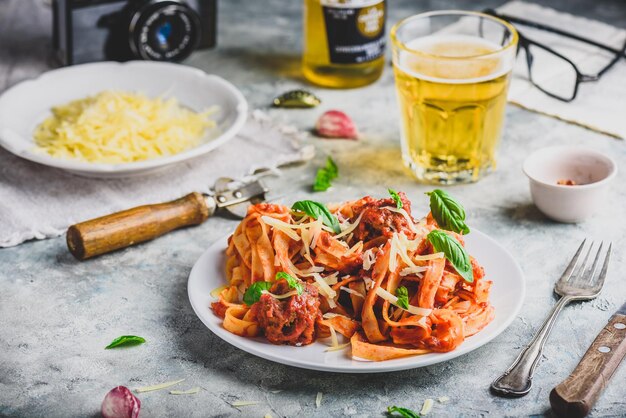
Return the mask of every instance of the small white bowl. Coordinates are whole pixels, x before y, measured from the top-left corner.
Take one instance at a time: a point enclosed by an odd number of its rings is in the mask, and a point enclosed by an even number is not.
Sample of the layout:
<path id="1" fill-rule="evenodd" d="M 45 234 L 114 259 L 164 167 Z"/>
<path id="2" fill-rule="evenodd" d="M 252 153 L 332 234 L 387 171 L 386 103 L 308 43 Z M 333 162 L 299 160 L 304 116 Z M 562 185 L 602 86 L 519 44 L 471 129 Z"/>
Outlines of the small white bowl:
<path id="1" fill-rule="evenodd" d="M 530 182 L 530 189 L 533 201 L 540 211 L 550 218 L 559 222 L 574 223 L 582 221 L 595 213 L 604 204 L 610 181 L 614 178 L 617 172 L 617 167 L 615 162 L 612 158 L 592 149 L 579 146 L 553 146 L 537 150 L 527 157 L 523 165 L 523 170 Z M 558 180 L 573 180 L 577 185 L 559 185 Z"/>

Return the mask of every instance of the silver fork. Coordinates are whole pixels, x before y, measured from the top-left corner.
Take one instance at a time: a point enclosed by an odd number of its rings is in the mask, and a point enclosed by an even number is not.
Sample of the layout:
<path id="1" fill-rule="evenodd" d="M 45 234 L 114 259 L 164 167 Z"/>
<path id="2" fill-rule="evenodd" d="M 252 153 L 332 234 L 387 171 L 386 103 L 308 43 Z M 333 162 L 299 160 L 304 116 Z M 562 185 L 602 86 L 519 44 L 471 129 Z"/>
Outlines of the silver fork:
<path id="1" fill-rule="evenodd" d="M 600 243 L 592 262 L 590 258 L 594 244 L 592 240 L 581 263 L 579 263 L 586 241 L 584 239 L 571 261 L 555 285 L 554 292 L 561 297 L 553 308 L 550 314 L 534 337 L 530 344 L 524 349 L 507 371 L 492 383 L 491 388 L 494 393 L 502 396 L 513 397 L 518 397 L 526 395 L 532 387 L 532 379 L 534 372 L 542 353 L 543 348 L 559 313 L 568 303 L 578 300 L 591 300 L 599 294 L 604 284 L 611 253 L 611 243 L 608 247 L 601 270 L 598 275 L 596 272 L 602 252 L 603 243 Z"/>

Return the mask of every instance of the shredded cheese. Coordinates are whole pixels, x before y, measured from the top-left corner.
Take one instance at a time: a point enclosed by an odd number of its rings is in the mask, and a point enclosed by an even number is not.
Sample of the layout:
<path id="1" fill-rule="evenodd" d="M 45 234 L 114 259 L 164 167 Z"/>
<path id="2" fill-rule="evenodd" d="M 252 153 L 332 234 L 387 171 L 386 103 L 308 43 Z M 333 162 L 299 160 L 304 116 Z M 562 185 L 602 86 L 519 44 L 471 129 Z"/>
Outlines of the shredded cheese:
<path id="1" fill-rule="evenodd" d="M 337 295 L 335 290 L 332 289 L 324 279 L 323 279 L 319 273 L 313 273 L 312 276 L 317 284 L 319 288 L 321 293 L 325 296 L 330 299 L 334 299 Z"/>
<path id="2" fill-rule="evenodd" d="M 341 350 L 351 345 L 351 343 L 350 342 L 346 342 L 348 343 L 341 344 L 335 347 L 329 347 L 323 351 L 327 352 L 332 352 Z"/>
<path id="3" fill-rule="evenodd" d="M 381 207 L 381 209 L 385 209 L 390 211 L 393 212 L 401 214 L 405 219 L 406 220 L 409 227 L 414 233 L 418 234 L 418 231 L 413 221 L 407 212 L 403 209 L 399 209 L 395 207 L 391 207 L 385 206 L 386 207 Z"/>
<path id="4" fill-rule="evenodd" d="M 393 305 L 399 308 L 407 311 L 415 315 L 422 316 L 428 316 L 432 313 L 432 309 L 421 308 L 409 304 L 407 309 L 406 309 L 398 305 L 397 302 L 398 298 L 386 290 L 380 287 L 376 288 L 376 294 L 383 299 L 387 301 Z"/>
<path id="5" fill-rule="evenodd" d="M 255 405 L 259 404 L 259 402 L 255 401 L 237 401 L 230 404 L 230 405 L 236 408 Z"/>
<path id="6" fill-rule="evenodd" d="M 341 286 L 340 289 L 350 294 L 352 294 L 359 297 L 364 298 L 365 296 L 357 291 L 354 290 L 344 286 Z"/>
<path id="7" fill-rule="evenodd" d="M 354 223 L 350 224 L 348 222 L 348 226 L 340 233 L 334 237 L 338 239 L 343 237 L 353 232 L 356 228 L 360 222 L 365 212 L 364 210 L 358 217 L 355 221 Z"/>
<path id="8" fill-rule="evenodd" d="M 400 276 L 415 275 L 422 278 L 423 274 L 420 274 L 428 270 L 428 267 L 422 266 L 417 266 L 413 267 L 407 267 L 401 270 L 400 272 Z"/>
<path id="9" fill-rule="evenodd" d="M 375 262 L 376 260 L 376 256 L 374 253 L 374 248 L 373 248 L 366 250 L 363 254 L 363 268 L 365 271 L 369 271 L 371 267 Z"/>
<path id="10" fill-rule="evenodd" d="M 223 285 L 214 289 L 210 292 L 210 296 L 214 298 L 218 298 L 220 293 L 225 289 L 229 287 L 228 285 Z"/>
<path id="11" fill-rule="evenodd" d="M 94 96 L 72 101 L 66 104 L 52 108 L 52 115 L 46 119 L 35 129 L 34 140 L 40 150 L 56 158 L 80 160 L 89 162 L 115 164 L 135 162 L 176 154 L 199 145 L 207 130 L 217 125 L 209 117 L 216 112 L 217 108 L 198 113 L 182 106 L 173 98 L 167 99 L 163 97 L 149 98 L 143 94 L 118 91 L 103 91 Z"/>
<path id="12" fill-rule="evenodd" d="M 322 392 L 318 392 L 316 396 L 315 405 L 316 403 L 316 408 L 320 408 L 323 395 L 323 393 Z"/>
<path id="13" fill-rule="evenodd" d="M 420 414 L 423 415 L 427 415 L 432 409 L 434 402 L 432 401 L 434 400 L 429 398 L 425 400 L 421 409 Z"/>
<path id="14" fill-rule="evenodd" d="M 136 393 L 141 393 L 155 391 L 164 389 L 178 384 L 184 381 L 185 381 L 185 379 L 181 379 L 179 380 L 171 381 L 160 384 L 149 386 L 147 386 L 134 389 Z"/>
<path id="15" fill-rule="evenodd" d="M 441 403 L 445 403 L 449 401 L 451 399 L 447 396 L 441 396 L 443 397 L 439 397 L 438 400 Z"/>
<path id="16" fill-rule="evenodd" d="M 190 389 L 182 391 L 180 390 L 173 390 L 169 392 L 170 394 L 175 395 L 182 395 L 195 394 L 199 392 L 200 391 L 200 387 L 195 387 Z"/>
<path id="17" fill-rule="evenodd" d="M 300 236 L 293 229 L 301 229 L 303 225 L 298 225 L 290 224 L 275 218 L 266 215 L 262 215 L 261 219 L 265 224 L 269 225 L 278 230 L 284 233 L 288 236 L 295 241 L 300 241 Z"/>

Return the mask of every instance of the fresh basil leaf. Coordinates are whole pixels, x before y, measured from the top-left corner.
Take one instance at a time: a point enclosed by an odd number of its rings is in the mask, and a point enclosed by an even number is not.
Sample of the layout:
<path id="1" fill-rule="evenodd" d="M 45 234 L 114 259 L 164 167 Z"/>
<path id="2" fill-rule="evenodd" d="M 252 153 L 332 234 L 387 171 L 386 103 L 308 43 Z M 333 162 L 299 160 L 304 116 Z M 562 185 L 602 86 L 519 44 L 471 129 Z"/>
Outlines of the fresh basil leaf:
<path id="1" fill-rule="evenodd" d="M 463 246 L 455 238 L 440 230 L 432 230 L 427 236 L 428 241 L 432 244 L 436 252 L 443 252 L 446 258 L 454 267 L 457 272 L 462 276 L 464 280 L 470 283 L 474 281 L 472 265 L 468 254 Z"/>
<path id="2" fill-rule="evenodd" d="M 433 191 L 426 193 L 430 198 L 430 206 L 431 212 L 439 227 L 448 230 L 466 235 L 471 231 L 465 223 L 466 214 L 462 205 L 445 191 L 438 189 L 433 190 Z"/>
<path id="3" fill-rule="evenodd" d="M 338 177 L 338 168 L 336 164 L 329 156 L 324 167 L 318 169 L 313 187 L 313 191 L 325 191 L 332 186 L 331 181 Z"/>
<path id="4" fill-rule="evenodd" d="M 303 293 L 304 289 L 302 282 L 298 279 L 292 276 L 285 272 L 279 272 L 275 275 L 276 280 L 285 279 L 288 283 L 290 288 L 297 290 L 298 295 L 301 295 Z"/>
<path id="5" fill-rule="evenodd" d="M 408 293 L 408 289 L 404 286 L 401 286 L 396 289 L 397 305 L 404 309 L 408 309 L 409 305 Z"/>
<path id="6" fill-rule="evenodd" d="M 399 209 L 400 209 L 404 206 L 403 205 L 402 201 L 398 193 L 394 190 L 390 188 L 389 187 L 388 191 L 392 198 L 396 204 L 396 208 Z"/>
<path id="7" fill-rule="evenodd" d="M 146 340 L 142 337 L 130 335 L 125 335 L 117 338 L 112 341 L 109 345 L 104 348 L 106 349 L 110 349 L 122 346 L 131 346 L 143 344 Z"/>
<path id="8" fill-rule="evenodd" d="M 309 200 L 304 200 L 295 202 L 292 207 L 292 210 L 296 211 L 303 212 L 315 219 L 322 219 L 323 224 L 333 229 L 334 232 L 338 234 L 341 230 L 339 223 L 336 217 L 321 203 Z"/>
<path id="9" fill-rule="evenodd" d="M 273 283 L 263 281 L 259 281 L 254 283 L 249 286 L 245 293 L 243 297 L 243 301 L 246 305 L 250 306 L 259 301 L 263 291 L 268 291 L 271 287 Z"/>
<path id="10" fill-rule="evenodd" d="M 389 406 L 387 411 L 387 415 L 390 416 L 399 416 L 395 414 L 399 414 L 400 417 L 405 418 L 420 418 L 420 416 L 415 412 L 410 409 L 396 406 Z"/>

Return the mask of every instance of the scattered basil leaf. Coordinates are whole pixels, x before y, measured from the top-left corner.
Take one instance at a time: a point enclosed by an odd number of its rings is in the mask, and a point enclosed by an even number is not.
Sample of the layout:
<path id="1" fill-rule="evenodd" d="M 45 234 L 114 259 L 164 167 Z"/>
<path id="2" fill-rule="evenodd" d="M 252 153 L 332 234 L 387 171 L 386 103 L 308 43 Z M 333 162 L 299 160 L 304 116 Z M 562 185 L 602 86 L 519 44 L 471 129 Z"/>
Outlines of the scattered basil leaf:
<path id="1" fill-rule="evenodd" d="M 276 280 L 285 279 L 288 283 L 290 288 L 295 289 L 300 296 L 303 293 L 304 289 L 302 282 L 298 279 L 292 276 L 285 272 L 279 272 L 275 275 Z"/>
<path id="2" fill-rule="evenodd" d="M 466 213 L 462 205 L 445 191 L 438 189 L 426 193 L 430 198 L 430 206 L 431 212 L 438 225 L 440 228 L 467 235 L 470 231 L 469 227 L 465 224 Z"/>
<path id="3" fill-rule="evenodd" d="M 303 212 L 315 219 L 322 219 L 323 224 L 333 229 L 334 232 L 338 234 L 341 230 L 339 223 L 336 217 L 321 203 L 309 200 L 304 200 L 295 202 L 292 207 L 292 210 L 296 211 Z"/>
<path id="4" fill-rule="evenodd" d="M 405 418 L 420 418 L 420 416 L 415 412 L 410 409 L 396 406 L 390 406 L 387 411 L 387 415 L 390 416 L 399 416 L 394 413 L 398 413 L 400 417 Z"/>
<path id="5" fill-rule="evenodd" d="M 428 241 L 432 244 L 436 252 L 443 252 L 446 258 L 454 267 L 457 272 L 462 276 L 464 280 L 470 283 L 474 282 L 473 271 L 469 256 L 465 249 L 455 238 L 440 230 L 432 230 L 427 236 Z"/>
<path id="6" fill-rule="evenodd" d="M 336 164 L 331 157 L 327 157 L 326 164 L 324 167 L 318 169 L 313 187 L 313 190 L 318 192 L 321 191 L 325 191 L 330 188 L 334 179 L 338 177 L 338 168 Z"/>
<path id="7" fill-rule="evenodd" d="M 259 281 L 250 285 L 246 291 L 243 297 L 243 301 L 246 305 L 251 306 L 255 303 L 258 302 L 263 292 L 264 291 L 268 291 L 271 287 L 273 283 L 263 281 Z"/>
<path id="8" fill-rule="evenodd" d="M 403 206 L 403 204 L 401 199 L 398 193 L 394 190 L 390 188 L 389 187 L 388 191 L 395 203 L 397 209 L 401 209 Z"/>
<path id="9" fill-rule="evenodd" d="M 397 305 L 404 309 L 408 309 L 409 305 L 408 294 L 408 290 L 405 286 L 401 286 L 396 289 Z"/>
<path id="10" fill-rule="evenodd" d="M 106 349 L 110 349 L 122 346 L 131 346 L 143 344 L 146 340 L 142 337 L 130 335 L 125 335 L 117 338 L 112 341 L 109 345 L 104 348 Z"/>

